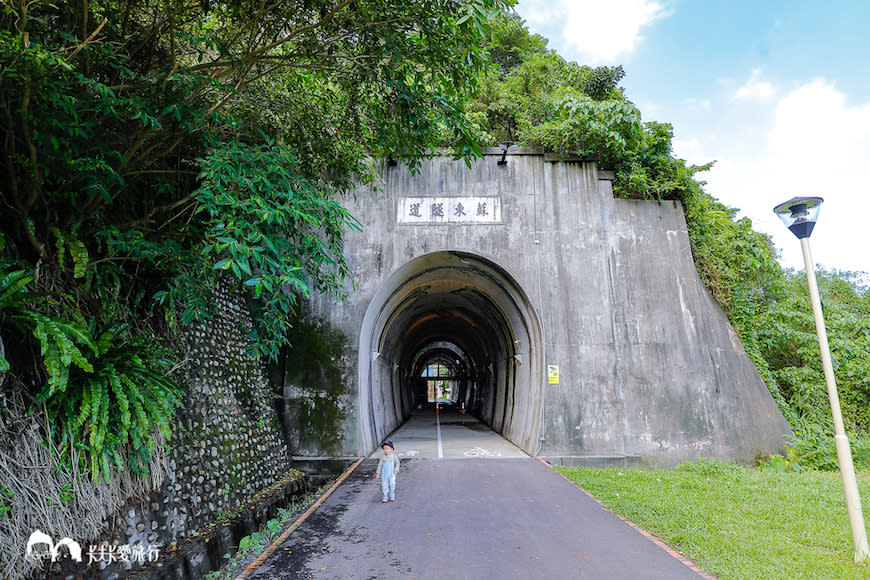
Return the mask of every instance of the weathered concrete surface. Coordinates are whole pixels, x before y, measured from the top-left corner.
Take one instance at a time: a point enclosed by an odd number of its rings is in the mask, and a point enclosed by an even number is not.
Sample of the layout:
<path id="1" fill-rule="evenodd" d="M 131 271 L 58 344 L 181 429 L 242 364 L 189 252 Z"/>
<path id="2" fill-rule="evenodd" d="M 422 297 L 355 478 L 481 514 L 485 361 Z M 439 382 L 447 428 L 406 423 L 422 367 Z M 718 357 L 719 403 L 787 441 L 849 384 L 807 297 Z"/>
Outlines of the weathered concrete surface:
<path id="1" fill-rule="evenodd" d="M 613 200 L 609 181 L 600 178 L 595 163 L 549 162 L 541 154 L 516 154 L 500 167 L 494 154 L 468 166 L 443 157 L 424 163 L 417 175 L 402 167 L 385 168 L 377 189 L 361 189 L 347 206 L 364 228 L 347 236 L 346 253 L 357 277 L 357 287 L 342 304 L 322 295 L 306 304 L 306 323 L 334 330 L 348 339 L 340 354 L 327 361 L 348 383 L 337 400 L 340 438 L 328 453 L 316 436 L 294 438 L 293 456 L 366 455 L 425 401 L 426 385 L 419 377 L 428 362 L 446 363 L 456 377 L 457 401 L 527 453 L 567 464 L 624 464 L 639 461 L 666 466 L 701 456 L 742 461 L 780 449 L 789 428 L 723 315 L 700 283 L 692 261 L 684 218 L 678 204 Z M 323 389 L 315 379 L 284 378 L 286 409 L 295 408 L 293 400 Z M 548 382 L 548 365 L 558 365 L 558 383 Z"/>

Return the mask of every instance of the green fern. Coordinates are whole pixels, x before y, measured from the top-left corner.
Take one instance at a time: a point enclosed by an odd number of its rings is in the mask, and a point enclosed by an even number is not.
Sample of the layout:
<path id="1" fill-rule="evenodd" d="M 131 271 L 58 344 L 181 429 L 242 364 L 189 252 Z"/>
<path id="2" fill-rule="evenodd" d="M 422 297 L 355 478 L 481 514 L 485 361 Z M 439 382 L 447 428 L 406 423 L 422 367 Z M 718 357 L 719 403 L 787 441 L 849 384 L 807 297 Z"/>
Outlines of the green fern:
<path id="1" fill-rule="evenodd" d="M 67 235 L 63 233 L 55 226 L 49 229 L 55 235 L 58 252 L 58 264 L 61 269 L 64 269 L 65 255 L 65 249 L 69 253 L 74 265 L 73 272 L 74 278 L 81 278 L 85 276 L 89 259 L 88 251 L 83 242 L 76 238 L 74 234 Z"/>
<path id="2" fill-rule="evenodd" d="M 44 367 L 48 375 L 48 384 L 53 392 L 58 390 L 62 391 L 66 388 L 70 366 L 74 365 L 85 372 L 90 372 L 92 368 L 81 348 L 96 353 L 97 347 L 88 331 L 82 324 L 43 314 L 35 310 L 33 305 L 45 299 L 45 294 L 30 291 L 27 287 L 35 279 L 23 269 L 0 273 L 0 326 L 7 324 L 25 334 L 29 332 L 39 341 Z M 10 370 L 10 365 L 7 359 L 0 357 L 0 370 Z"/>
<path id="3" fill-rule="evenodd" d="M 52 391 L 48 384 L 38 399 L 45 402 L 51 423 L 60 426 L 59 435 L 64 450 L 76 445 L 86 450 L 85 462 L 95 480 L 101 476 L 108 481 L 112 465 L 121 470 L 129 468 L 136 474 L 147 474 L 155 443 L 153 435 L 157 430 L 167 439 L 171 437 L 170 423 L 176 409 L 180 404 L 180 390 L 176 382 L 166 375 L 173 362 L 167 351 L 158 346 L 155 339 L 146 337 L 130 337 L 126 326 L 119 326 L 103 331 L 97 343 L 98 352 L 91 362 L 92 370 L 88 372 L 73 371 L 65 391 Z"/>
<path id="4" fill-rule="evenodd" d="M 166 350 L 159 348 L 155 338 L 132 335 L 128 326 L 116 324 L 97 334 L 95 322 L 88 328 L 84 324 L 37 311 L 36 306 L 59 305 L 59 300 L 45 300 L 49 295 L 28 290 L 34 279 L 26 270 L 7 270 L 9 264 L 0 262 L 0 327 L 13 327 L 24 336 L 31 334 L 39 344 L 42 363 L 47 379 L 37 398 L 47 409 L 52 438 L 58 443 L 64 463 L 69 460 L 69 449 L 82 450 L 81 459 L 95 480 L 101 476 L 108 481 L 112 466 L 122 470 L 128 468 L 138 474 L 147 474 L 155 443 L 153 434 L 158 431 L 167 439 L 171 436 L 170 424 L 176 408 L 180 405 L 180 388 L 167 374 L 174 361 Z M 10 362 L 0 355 L 0 372 L 10 371 Z"/>

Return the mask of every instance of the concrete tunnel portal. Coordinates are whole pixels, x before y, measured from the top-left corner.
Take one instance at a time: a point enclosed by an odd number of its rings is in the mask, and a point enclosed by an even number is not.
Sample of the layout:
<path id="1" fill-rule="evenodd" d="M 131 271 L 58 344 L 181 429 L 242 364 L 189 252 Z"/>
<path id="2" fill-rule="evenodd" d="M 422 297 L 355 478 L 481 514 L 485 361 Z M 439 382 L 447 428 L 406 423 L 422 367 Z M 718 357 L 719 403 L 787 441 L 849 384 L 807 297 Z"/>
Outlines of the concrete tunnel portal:
<path id="1" fill-rule="evenodd" d="M 681 204 L 613 198 L 612 172 L 600 171 L 594 162 L 557 156 L 530 149 L 516 151 L 502 164 L 503 151 L 491 148 L 469 166 L 442 155 L 423 161 L 415 170 L 401 164 L 383 168 L 380 182 L 362 186 L 345 207 L 365 227 L 348 230 L 344 249 L 358 285 L 343 300 L 326 294 L 311 297 L 302 311 L 305 332 L 320 332 L 309 352 L 300 350 L 280 369 L 286 431 L 296 460 L 313 463 L 366 456 L 429 400 L 428 387 L 433 376 L 450 384 L 449 399 L 527 453 L 564 465 L 627 466 L 638 462 L 666 468 L 701 456 L 748 463 L 759 453 L 777 453 L 791 430 L 724 313 L 699 278 Z"/>
<path id="2" fill-rule="evenodd" d="M 379 287 L 366 311 L 360 336 L 360 363 L 359 418 L 362 452 L 367 454 L 409 417 L 415 408 L 430 404 L 432 382 L 447 386 L 444 392 L 439 392 L 528 453 L 535 454 L 540 443 L 544 390 L 543 341 L 539 319 L 525 292 L 502 267 L 478 255 L 455 251 L 440 251 L 418 257 L 400 267 Z"/>

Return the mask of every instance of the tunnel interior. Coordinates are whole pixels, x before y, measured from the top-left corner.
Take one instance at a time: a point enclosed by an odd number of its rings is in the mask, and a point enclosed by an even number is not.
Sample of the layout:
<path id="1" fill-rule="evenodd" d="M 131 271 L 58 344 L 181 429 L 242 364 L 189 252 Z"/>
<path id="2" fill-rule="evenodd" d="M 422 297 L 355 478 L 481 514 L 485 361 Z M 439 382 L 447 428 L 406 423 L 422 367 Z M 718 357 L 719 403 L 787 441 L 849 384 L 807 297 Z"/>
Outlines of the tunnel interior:
<path id="1" fill-rule="evenodd" d="M 543 390 L 540 328 L 537 317 L 525 293 L 505 270 L 484 258 L 464 252 L 436 252 L 412 260 L 393 273 L 379 288 L 366 313 L 360 344 L 360 418 L 363 452 L 368 453 L 386 436 L 403 423 L 413 411 L 438 403 L 462 408 L 529 453 L 534 453 L 539 440 Z"/>

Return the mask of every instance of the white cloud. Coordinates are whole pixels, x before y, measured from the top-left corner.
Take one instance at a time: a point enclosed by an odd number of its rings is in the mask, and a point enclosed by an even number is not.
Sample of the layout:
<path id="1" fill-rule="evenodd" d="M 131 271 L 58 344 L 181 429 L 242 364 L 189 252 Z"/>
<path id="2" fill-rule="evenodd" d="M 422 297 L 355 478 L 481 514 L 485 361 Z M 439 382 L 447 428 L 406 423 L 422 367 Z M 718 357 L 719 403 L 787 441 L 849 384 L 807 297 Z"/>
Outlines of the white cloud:
<path id="1" fill-rule="evenodd" d="M 706 111 L 710 110 L 712 104 L 709 99 L 699 99 L 694 97 L 690 97 L 683 100 L 682 103 L 688 107 L 701 110 Z"/>
<path id="2" fill-rule="evenodd" d="M 522 0 L 516 8 L 533 28 L 539 30 L 565 48 L 565 52 L 577 53 L 581 63 L 593 66 L 616 63 L 619 58 L 634 51 L 642 38 L 641 31 L 657 19 L 667 16 L 668 12 L 665 3 L 653 0 Z"/>
<path id="3" fill-rule="evenodd" d="M 812 236 L 813 255 L 817 263 L 828 268 L 870 271 L 870 260 L 863 237 L 870 213 L 870 103 L 850 105 L 846 95 L 825 79 L 815 79 L 792 90 L 773 103 L 768 112 L 769 123 L 759 124 L 757 133 L 736 138 L 727 152 L 716 152 L 722 161 L 708 175 L 708 191 L 728 205 L 740 208 L 741 214 L 751 218 L 756 229 L 770 234 L 782 253 L 784 265 L 802 270 L 803 262 L 799 244 L 772 212 L 773 206 L 794 196 L 817 195 L 824 198 L 818 225 Z"/>
<path id="4" fill-rule="evenodd" d="M 775 89 L 771 83 L 760 79 L 761 73 L 761 69 L 754 69 L 746 83 L 738 89 L 734 96 L 735 100 L 752 100 L 765 102 L 770 100 L 775 95 Z"/>
<path id="5" fill-rule="evenodd" d="M 863 235 L 867 229 L 867 218 L 870 214 L 870 129 L 870 103 L 849 107 L 846 95 L 825 79 L 816 79 L 791 92 L 778 102 L 775 111 L 775 123 L 768 142 L 768 158 L 779 174 L 782 185 L 796 194 L 820 195 L 826 200 L 821 209 L 818 227 L 812 239 L 816 260 L 829 266 L 843 264 L 839 268 L 870 271 L 870 261 Z"/>
<path id="6" fill-rule="evenodd" d="M 796 168 L 822 165 L 827 168 L 824 173 L 840 172 L 868 174 L 867 163 L 870 143 L 870 103 L 857 107 L 850 107 L 844 94 L 826 80 L 819 78 L 792 91 L 777 103 L 774 114 L 774 124 L 768 144 L 769 154 L 779 162 Z"/>
<path id="7" fill-rule="evenodd" d="M 691 164 L 702 164 L 710 161 L 710 157 L 706 155 L 703 151 L 701 142 L 697 138 L 683 139 L 676 137 L 672 139 L 672 147 L 674 155 L 678 158 L 684 159 Z"/>

